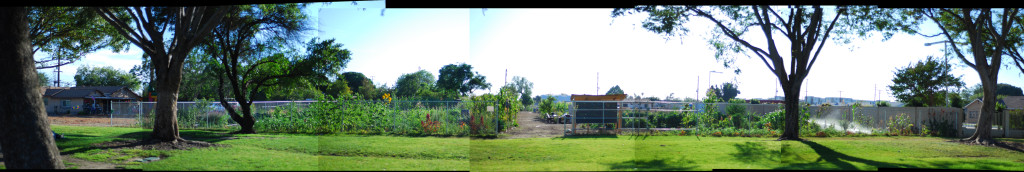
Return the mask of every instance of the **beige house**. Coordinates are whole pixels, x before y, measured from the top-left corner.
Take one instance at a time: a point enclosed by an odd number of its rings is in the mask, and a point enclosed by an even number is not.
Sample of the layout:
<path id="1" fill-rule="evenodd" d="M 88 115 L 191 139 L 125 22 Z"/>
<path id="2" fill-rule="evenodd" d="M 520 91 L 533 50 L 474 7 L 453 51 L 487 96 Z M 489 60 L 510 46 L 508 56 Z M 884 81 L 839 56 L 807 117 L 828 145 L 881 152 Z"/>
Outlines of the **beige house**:
<path id="1" fill-rule="evenodd" d="M 976 99 L 964 107 L 965 113 L 965 123 L 977 123 L 981 112 L 982 103 L 980 99 Z M 1024 109 L 1024 96 L 1006 96 L 1005 98 L 997 101 L 1002 104 L 1006 105 L 1007 109 L 1014 110 L 1020 109 Z"/>
<path id="2" fill-rule="evenodd" d="M 142 98 L 125 86 L 88 86 L 86 87 L 44 87 L 39 90 L 43 97 L 46 110 L 48 114 L 78 114 L 82 113 L 89 114 L 107 114 L 111 112 L 111 102 L 123 102 L 138 101 Z"/>

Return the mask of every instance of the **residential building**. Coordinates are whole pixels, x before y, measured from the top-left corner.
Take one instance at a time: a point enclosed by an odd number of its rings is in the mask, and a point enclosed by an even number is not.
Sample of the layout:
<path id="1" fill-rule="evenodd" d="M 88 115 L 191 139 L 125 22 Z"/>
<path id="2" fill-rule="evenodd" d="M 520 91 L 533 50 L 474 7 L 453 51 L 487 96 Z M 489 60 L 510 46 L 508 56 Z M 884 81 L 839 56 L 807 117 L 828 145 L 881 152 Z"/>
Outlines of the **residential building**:
<path id="1" fill-rule="evenodd" d="M 82 87 L 44 87 L 39 90 L 42 95 L 47 114 L 107 114 L 111 112 L 112 108 L 112 102 L 125 102 L 138 101 L 142 98 L 132 91 L 126 86 L 86 86 Z"/>
<path id="2" fill-rule="evenodd" d="M 982 103 L 981 99 L 976 99 L 964 107 L 966 123 L 977 123 L 980 116 L 981 111 Z M 1007 109 L 1012 110 L 1017 110 L 1024 109 L 1024 96 L 1006 96 L 1006 97 L 996 101 L 1004 105 L 1005 105 Z"/>

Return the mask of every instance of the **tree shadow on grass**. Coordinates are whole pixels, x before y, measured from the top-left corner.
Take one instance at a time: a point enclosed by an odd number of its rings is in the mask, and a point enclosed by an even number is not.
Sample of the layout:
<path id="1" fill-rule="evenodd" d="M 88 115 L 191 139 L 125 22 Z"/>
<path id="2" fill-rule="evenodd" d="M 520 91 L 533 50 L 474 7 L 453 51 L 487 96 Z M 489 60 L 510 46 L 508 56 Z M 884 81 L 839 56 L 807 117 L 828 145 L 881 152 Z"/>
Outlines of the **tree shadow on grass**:
<path id="1" fill-rule="evenodd" d="M 780 162 L 781 151 L 774 151 L 767 148 L 762 143 L 758 142 L 746 142 L 742 143 L 735 143 L 734 145 L 739 152 L 730 154 L 735 158 L 746 163 L 776 164 Z"/>
<path id="2" fill-rule="evenodd" d="M 685 171 L 694 170 L 696 167 L 695 162 L 691 160 L 687 160 L 682 157 L 678 157 L 675 159 L 644 159 L 638 160 L 636 159 L 624 161 L 621 162 L 608 164 L 609 168 L 616 171 L 636 170 L 641 171 Z"/>
<path id="3" fill-rule="evenodd" d="M 97 149 L 96 147 L 92 146 L 92 144 L 97 143 L 104 142 L 108 139 L 98 136 L 87 135 L 77 134 L 67 134 L 61 134 L 65 137 L 54 141 L 57 143 L 58 148 L 61 152 L 60 155 L 68 155 L 87 151 Z M 71 151 L 64 151 L 66 150 L 73 150 Z"/>
<path id="4" fill-rule="evenodd" d="M 800 142 L 809 146 L 820 156 L 815 162 L 803 163 L 798 163 L 784 164 L 787 165 L 778 169 L 824 169 L 818 162 L 824 161 L 834 165 L 843 170 L 859 170 L 856 166 L 846 161 L 857 162 L 880 168 L 915 168 L 917 167 L 900 164 L 896 164 L 865 159 L 851 156 L 841 153 L 827 147 L 811 141 L 804 140 Z M 786 149 L 782 151 L 785 153 Z"/>

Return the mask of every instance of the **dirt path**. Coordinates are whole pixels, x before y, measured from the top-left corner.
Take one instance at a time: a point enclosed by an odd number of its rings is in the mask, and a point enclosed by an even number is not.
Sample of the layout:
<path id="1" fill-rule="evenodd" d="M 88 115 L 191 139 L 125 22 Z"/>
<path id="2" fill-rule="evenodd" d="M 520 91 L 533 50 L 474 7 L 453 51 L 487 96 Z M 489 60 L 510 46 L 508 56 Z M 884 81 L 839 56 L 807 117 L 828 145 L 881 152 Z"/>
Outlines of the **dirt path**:
<path id="1" fill-rule="evenodd" d="M 555 124 L 547 123 L 542 119 L 541 119 L 537 113 L 527 112 L 519 112 L 517 119 L 519 126 L 511 131 L 507 132 L 510 136 L 504 138 L 528 138 L 551 137 L 563 136 L 563 124 Z"/>

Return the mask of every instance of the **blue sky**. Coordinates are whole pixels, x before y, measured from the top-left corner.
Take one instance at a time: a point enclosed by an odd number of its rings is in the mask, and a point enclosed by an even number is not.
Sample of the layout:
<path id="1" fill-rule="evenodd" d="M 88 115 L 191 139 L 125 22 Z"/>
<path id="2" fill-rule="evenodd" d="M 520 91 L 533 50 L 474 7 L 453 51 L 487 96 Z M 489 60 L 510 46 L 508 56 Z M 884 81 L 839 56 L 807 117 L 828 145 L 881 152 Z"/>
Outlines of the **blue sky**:
<path id="1" fill-rule="evenodd" d="M 737 57 L 736 64 L 744 72 L 737 74 L 723 68 L 721 63 L 716 61 L 706 42 L 708 24 L 702 19 L 694 20 L 689 37 L 668 39 L 638 27 L 644 16 L 610 17 L 610 9 L 384 9 L 381 16 L 383 2 L 372 1 L 356 4 L 337 2 L 324 7 L 317 3 L 306 11 L 312 16 L 318 32 L 310 34 L 324 39 L 333 38 L 353 52 L 353 57 L 345 71 L 361 72 L 372 78 L 376 84 L 393 85 L 400 75 L 423 69 L 438 75 L 438 70 L 446 64 L 467 63 L 487 78 L 494 88 L 490 92 L 504 84 L 506 69 L 508 78 L 521 75 L 534 83 L 534 95 L 549 94 L 588 94 L 603 93 L 617 84 L 628 94 L 664 97 L 672 93 L 676 97 L 693 97 L 698 94 L 702 96 L 709 83 L 737 82 L 743 98 L 765 98 L 776 96 L 776 79 L 758 58 Z M 942 57 L 942 45 L 924 46 L 927 42 L 943 41 L 937 38 L 927 38 L 917 35 L 898 34 L 888 41 L 882 41 L 880 37 L 854 38 L 853 43 L 844 45 L 828 44 L 811 70 L 805 85 L 810 96 L 833 97 L 843 96 L 866 100 L 874 100 L 875 86 L 883 91 L 890 83 L 896 69 L 930 56 Z M 70 79 L 78 65 L 111 66 L 125 71 L 138 64 L 141 53 L 136 47 L 127 52 L 117 53 L 102 51 L 90 54 L 81 62 L 65 67 L 62 79 Z M 998 82 L 1024 87 L 1024 75 L 1014 67 L 1002 67 Z M 968 67 L 960 65 L 953 73 L 963 76 L 964 83 L 971 85 L 979 83 L 978 75 Z M 880 99 L 893 100 L 892 96 L 885 94 Z M 41 70 L 52 76 L 52 70 Z M 951 59 L 955 64 L 960 64 L 959 59 Z"/>

